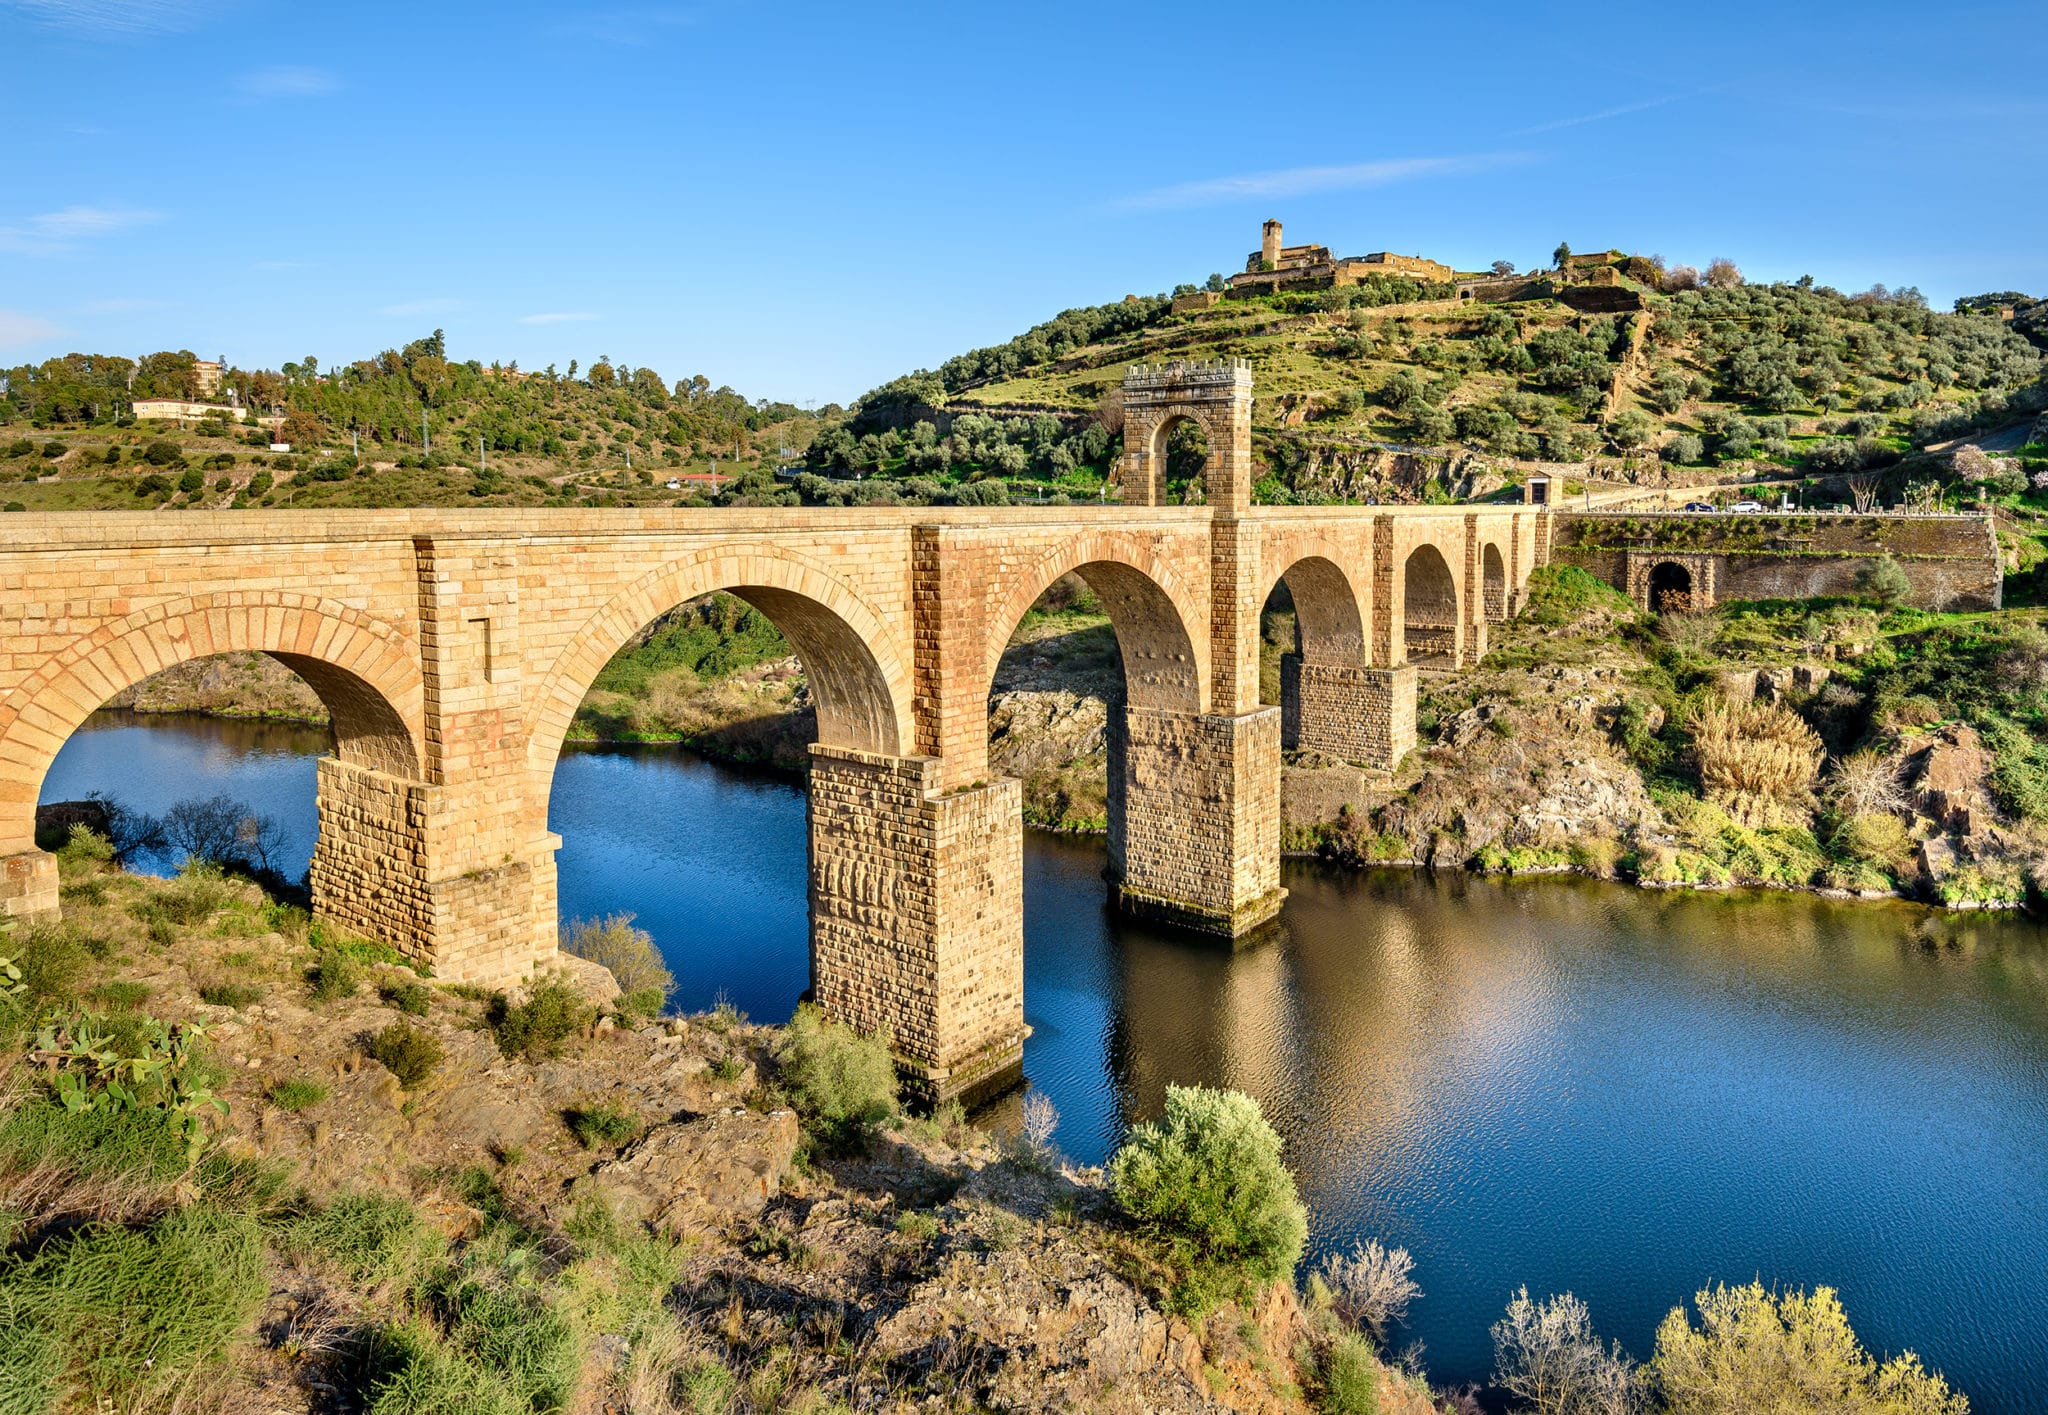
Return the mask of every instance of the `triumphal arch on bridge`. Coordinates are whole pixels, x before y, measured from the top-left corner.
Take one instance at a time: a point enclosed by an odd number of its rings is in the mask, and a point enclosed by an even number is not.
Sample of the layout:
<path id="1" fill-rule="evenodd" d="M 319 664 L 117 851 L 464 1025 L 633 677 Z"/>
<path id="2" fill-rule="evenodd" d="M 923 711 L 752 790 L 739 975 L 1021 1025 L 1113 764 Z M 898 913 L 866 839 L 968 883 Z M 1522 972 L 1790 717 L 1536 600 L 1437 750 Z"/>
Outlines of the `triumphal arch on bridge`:
<path id="1" fill-rule="evenodd" d="M 1413 744 L 1416 665 L 1471 665 L 1547 553 L 1547 512 L 1518 506 L 1285 508 L 1250 504 L 1252 375 L 1243 363 L 1135 368 L 1127 376 L 1123 506 L 1031 508 L 130 512 L 0 516 L 0 909 L 24 917 L 57 912 L 56 860 L 37 848 L 33 819 L 44 776 L 65 739 L 105 700 L 154 672 L 210 653 L 265 651 L 300 674 L 331 710 L 335 751 L 318 765 L 319 838 L 308 877 L 315 912 L 427 963 L 441 980 L 512 984 L 556 955 L 555 850 L 547 806 L 555 763 L 581 699 L 607 661 L 657 615 L 710 591 L 730 591 L 770 617 L 800 653 L 818 714 L 809 791 L 812 990 L 826 1010 L 862 1028 L 888 1027 L 905 1072 L 934 1097 L 970 1093 L 1015 1073 L 1023 1038 L 1020 784 L 989 772 L 987 709 L 992 675 L 1014 628 L 1044 590 L 1069 572 L 1090 584 L 1112 619 L 1126 679 L 1121 775 L 1112 785 L 1111 886 L 1126 911 L 1232 937 L 1269 920 L 1279 906 L 1279 780 L 1283 746 L 1389 767 Z M 1282 705 L 1259 702 L 1259 615 L 1270 591 L 1284 579 L 1298 612 L 1299 650 L 1284 661 Z M 1165 436 L 1180 419 L 1200 420 L 1210 437 L 1205 506 L 1163 506 Z"/>

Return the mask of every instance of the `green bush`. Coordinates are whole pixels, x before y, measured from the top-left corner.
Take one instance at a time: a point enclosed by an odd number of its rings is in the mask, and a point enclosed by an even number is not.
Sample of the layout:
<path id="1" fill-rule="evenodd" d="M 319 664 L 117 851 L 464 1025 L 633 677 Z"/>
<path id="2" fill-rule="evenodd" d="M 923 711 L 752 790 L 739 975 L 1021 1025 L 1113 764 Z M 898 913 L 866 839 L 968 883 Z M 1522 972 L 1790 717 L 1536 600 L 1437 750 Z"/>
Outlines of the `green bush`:
<path id="1" fill-rule="evenodd" d="M 365 1043 L 366 1052 L 389 1070 L 407 1091 L 416 1090 L 427 1081 L 444 1058 L 442 1042 L 432 1033 L 402 1018 L 375 1033 Z"/>
<path id="2" fill-rule="evenodd" d="M 898 1113 L 897 1079 L 887 1033 L 862 1035 L 851 1027 L 828 1018 L 816 1006 L 801 1005 L 786 1028 L 778 1050 L 782 1084 L 812 1135 L 831 1151 L 861 1145 L 874 1127 Z"/>
<path id="3" fill-rule="evenodd" d="M 1832 1288 L 1774 1293 L 1755 1282 L 1736 1288 L 1717 1286 L 1695 1294 L 1701 1324 L 1694 1328 L 1683 1305 L 1673 1308 L 1657 1329 L 1655 1356 L 1648 1366 L 1669 1415 L 1717 1415 L 1759 1408 L 1759 1397 L 1770 1396 L 1770 1409 L 1790 1415 L 1856 1410 L 1906 1415 L 1966 1415 L 1969 1403 L 1937 1374 L 1928 1373 L 1910 1350 L 1881 1364 L 1862 1349 Z"/>
<path id="4" fill-rule="evenodd" d="M 362 976 L 361 964 L 343 950 L 331 948 L 320 952 L 309 974 L 312 999 L 317 1002 L 331 1002 L 353 995 L 359 987 Z"/>
<path id="5" fill-rule="evenodd" d="M 676 981 L 657 950 L 650 934 L 633 926 L 631 914 L 621 913 L 594 920 L 575 920 L 565 929 L 561 946 L 568 954 L 601 964 L 609 970 L 623 992 L 629 995 L 649 990 L 658 990 L 664 1003 Z M 660 1002 L 651 1011 L 659 1013 Z"/>
<path id="6" fill-rule="evenodd" d="M 1249 1301 L 1259 1289 L 1292 1273 L 1306 1237 L 1306 1213 L 1280 1155 L 1280 1141 L 1252 1098 L 1238 1092 L 1169 1085 L 1163 1117 L 1135 1128 L 1110 1165 L 1110 1181 L 1119 1206 L 1154 1242 L 1172 1277 L 1172 1302 L 1183 1313 L 1202 1316 L 1224 1300 Z"/>
<path id="7" fill-rule="evenodd" d="M 292 1078 L 277 1082 L 270 1087 L 267 1094 L 272 1103 L 285 1110 L 295 1113 L 301 1112 L 324 1101 L 330 1090 L 325 1084 L 306 1078 Z"/>
<path id="8" fill-rule="evenodd" d="M 626 1144 L 640 1133 L 643 1121 L 629 1107 L 604 1104 L 567 1111 L 566 1122 L 579 1143 L 586 1149 Z"/>
<path id="9" fill-rule="evenodd" d="M 1904 601 L 1911 593 L 1911 584 L 1903 568 L 1889 555 L 1883 555 L 1869 562 L 1858 571 L 1856 581 L 1859 591 L 1886 606 L 1895 606 Z"/>
<path id="10" fill-rule="evenodd" d="M 431 1001 L 431 991 L 422 983 L 406 981 L 394 983 L 387 982 L 379 986 L 380 998 L 403 1013 L 413 1016 L 424 1016 L 429 1012 Z"/>
<path id="11" fill-rule="evenodd" d="M 0 1388 L 10 1412 L 54 1409 L 61 1389 L 76 1388 L 100 1409 L 158 1408 L 189 1387 L 195 1374 L 220 1357 L 269 1292 L 262 1237 L 253 1219 L 200 1206 L 177 1211 L 145 1228 L 89 1226 L 17 1263 L 0 1266 Z"/>
<path id="12" fill-rule="evenodd" d="M 1342 1332 L 1315 1363 L 1310 1382 L 1315 1408 L 1322 1415 L 1378 1415 L 1377 1367 L 1371 1345 L 1364 1337 L 1352 1332 Z"/>
<path id="13" fill-rule="evenodd" d="M 487 1017 L 503 1055 L 532 1061 L 558 1057 L 568 1039 L 579 1034 L 594 1018 L 594 1011 L 572 987 L 558 980 L 547 979 L 533 985 L 525 1002 L 513 1006 L 502 993 L 493 998 Z"/>

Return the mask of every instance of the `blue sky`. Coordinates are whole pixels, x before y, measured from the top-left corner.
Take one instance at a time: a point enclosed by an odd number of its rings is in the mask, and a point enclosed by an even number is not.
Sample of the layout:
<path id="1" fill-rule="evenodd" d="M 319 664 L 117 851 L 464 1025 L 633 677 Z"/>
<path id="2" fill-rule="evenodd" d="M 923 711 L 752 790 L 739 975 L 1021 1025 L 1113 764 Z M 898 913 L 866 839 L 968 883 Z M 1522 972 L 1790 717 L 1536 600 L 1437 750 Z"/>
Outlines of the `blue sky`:
<path id="1" fill-rule="evenodd" d="M 1390 248 L 1478 268 L 1498 257 L 1534 265 L 1561 240 L 1703 263 L 1725 254 L 1753 278 L 1919 286 L 1937 303 L 1988 288 L 2048 293 L 2048 95 L 2038 77 L 2048 5 L 1829 4 L 1654 7 L 1213 5 L 349 4 L 238 0 L 0 0 L 0 364 L 77 350 L 129 353 L 176 346 L 250 365 L 354 359 L 444 326 L 452 355 L 540 366 L 601 355 L 773 397 L 843 401 L 896 374 L 1007 337 L 1060 310 L 1239 269 L 1264 217 L 1346 254 Z"/>

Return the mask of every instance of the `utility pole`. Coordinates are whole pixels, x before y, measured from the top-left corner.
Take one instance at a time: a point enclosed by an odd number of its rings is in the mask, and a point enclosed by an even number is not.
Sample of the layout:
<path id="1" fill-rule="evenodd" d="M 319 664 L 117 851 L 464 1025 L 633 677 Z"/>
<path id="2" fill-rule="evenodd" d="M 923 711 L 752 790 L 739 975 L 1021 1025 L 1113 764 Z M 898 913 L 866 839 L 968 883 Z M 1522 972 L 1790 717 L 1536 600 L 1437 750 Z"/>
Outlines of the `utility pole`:
<path id="1" fill-rule="evenodd" d="M 487 473 L 487 441 L 484 436 L 480 434 L 479 439 L 480 462 L 479 475 Z"/>
<path id="2" fill-rule="evenodd" d="M 423 406 L 422 417 L 423 456 L 431 455 L 431 446 L 427 415 L 426 411 Z"/>

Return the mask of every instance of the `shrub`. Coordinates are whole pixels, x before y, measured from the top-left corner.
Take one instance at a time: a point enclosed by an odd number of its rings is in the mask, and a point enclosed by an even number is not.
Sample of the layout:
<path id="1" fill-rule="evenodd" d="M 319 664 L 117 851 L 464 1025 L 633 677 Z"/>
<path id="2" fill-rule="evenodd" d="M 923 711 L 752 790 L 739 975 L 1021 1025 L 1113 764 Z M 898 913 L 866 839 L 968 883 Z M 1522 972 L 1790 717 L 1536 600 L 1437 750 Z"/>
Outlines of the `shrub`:
<path id="1" fill-rule="evenodd" d="M 407 1091 L 416 1090 L 427 1081 L 443 1059 L 444 1050 L 438 1037 L 402 1018 L 377 1032 L 367 1040 L 365 1049 L 369 1055 L 387 1068 Z"/>
<path id="2" fill-rule="evenodd" d="M 1757 827 L 1795 823 L 1804 817 L 1810 798 L 1811 785 L 1825 753 L 1820 739 L 1804 721 L 1787 708 L 1766 702 L 1709 703 L 1695 711 L 1688 723 L 1702 787 L 1708 799 L 1724 808 L 1740 824 Z"/>
<path id="3" fill-rule="evenodd" d="M 403 1013 L 413 1016 L 424 1016 L 428 1013 L 431 1002 L 431 991 L 419 982 L 405 981 L 394 983 L 386 982 L 379 987 L 380 998 Z"/>
<path id="4" fill-rule="evenodd" d="M 239 1010 L 261 999 L 265 994 L 265 989 L 259 986 L 237 981 L 219 981 L 202 986 L 199 991 L 202 1000 L 209 1004 Z"/>
<path id="5" fill-rule="evenodd" d="M 581 1032 L 594 1018 L 594 1011 L 573 988 L 557 979 L 547 979 L 533 985 L 525 1001 L 513 1006 L 502 993 L 493 997 L 487 1017 L 503 1055 L 534 1061 L 559 1056 L 566 1041 Z"/>
<path id="6" fill-rule="evenodd" d="M 898 1113 L 896 1073 L 886 1032 L 863 1035 L 848 1025 L 831 1020 L 815 1006 L 800 1005 L 786 1029 L 777 1054 L 783 1084 L 812 1134 L 829 1150 L 861 1144 L 876 1126 Z"/>
<path id="7" fill-rule="evenodd" d="M 153 467 L 168 467 L 182 462 L 182 453 L 175 443 L 159 439 L 149 443 L 143 451 L 143 459 Z"/>
<path id="8" fill-rule="evenodd" d="M 361 965 L 349 954 L 337 947 L 320 951 L 309 974 L 312 999 L 317 1002 L 332 1002 L 352 995 L 357 991 L 362 975 Z"/>
<path id="9" fill-rule="evenodd" d="M 1357 1243 L 1350 1254 L 1332 1254 L 1326 1258 L 1316 1273 L 1328 1290 L 1336 1311 L 1354 1326 L 1371 1333 L 1376 1340 L 1382 1338 L 1389 1324 L 1402 1320 L 1411 1301 L 1422 1293 L 1412 1278 L 1413 1259 L 1405 1248 L 1386 1248 L 1376 1239 Z"/>
<path id="10" fill-rule="evenodd" d="M 630 1108 L 603 1103 L 591 1107 L 575 1109 L 566 1114 L 566 1122 L 580 1144 L 587 1150 L 601 1145 L 618 1146 L 624 1145 L 638 1135 L 642 1127 L 642 1120 Z"/>
<path id="11" fill-rule="evenodd" d="M 1490 1329 L 1495 1351 L 1494 1384 L 1530 1403 L 1538 1415 L 1631 1415 L 1644 1407 L 1643 1381 L 1617 1343 L 1610 1352 L 1593 1331 L 1587 1306 L 1571 1294 L 1532 1301 L 1525 1286 L 1511 1299 L 1505 1316 Z"/>
<path id="12" fill-rule="evenodd" d="M 1379 1408 L 1377 1365 L 1369 1342 L 1354 1333 L 1340 1333 L 1315 1363 L 1309 1378 L 1316 1410 L 1322 1415 L 1375 1415 Z"/>
<path id="13" fill-rule="evenodd" d="M 272 1103 L 289 1112 L 298 1113 L 324 1101 L 330 1092 L 325 1084 L 307 1078 L 292 1078 L 277 1082 L 269 1088 L 267 1095 Z"/>
<path id="14" fill-rule="evenodd" d="M 1774 1294 L 1754 1282 L 1734 1289 L 1718 1285 L 1695 1295 L 1701 1325 L 1694 1328 L 1681 1304 L 1659 1324 L 1651 1367 L 1668 1415 L 1733 1415 L 1740 1411 L 1767 1409 L 1787 1415 L 1858 1410 L 1916 1415 L 1965 1415 L 1968 1402 L 1937 1374 L 1926 1372 L 1911 1351 L 1880 1364 L 1862 1349 L 1832 1288 Z"/>
<path id="15" fill-rule="evenodd" d="M 621 913 L 594 920 L 575 920 L 567 927 L 562 942 L 563 950 L 576 957 L 599 963 L 609 970 L 623 992 L 629 994 L 658 989 L 664 1002 L 675 986 L 675 978 L 662 959 L 650 934 L 633 926 L 633 914 Z M 659 1012 L 660 1003 L 652 1011 Z"/>
<path id="16" fill-rule="evenodd" d="M 1280 1141 L 1253 1099 L 1239 1092 L 1169 1085 L 1162 1119 L 1137 1126 L 1111 1162 L 1110 1181 L 1118 1204 L 1155 1242 L 1174 1279 L 1173 1304 L 1184 1313 L 1201 1316 L 1228 1298 L 1249 1301 L 1258 1289 L 1292 1272 L 1306 1237 L 1306 1216 L 1291 1175 L 1280 1160 Z"/>

